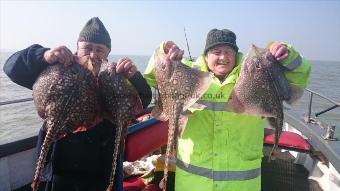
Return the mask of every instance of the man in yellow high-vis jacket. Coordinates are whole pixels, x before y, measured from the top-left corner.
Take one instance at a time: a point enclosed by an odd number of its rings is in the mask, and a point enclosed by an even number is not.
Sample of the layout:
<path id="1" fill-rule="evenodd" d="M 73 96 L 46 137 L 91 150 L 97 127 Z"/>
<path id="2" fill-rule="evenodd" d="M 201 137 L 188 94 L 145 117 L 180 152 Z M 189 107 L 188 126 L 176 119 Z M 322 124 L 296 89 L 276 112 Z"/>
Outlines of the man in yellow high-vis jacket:
<path id="1" fill-rule="evenodd" d="M 238 191 L 257 191 L 261 190 L 261 163 L 263 143 L 264 125 L 264 121 L 261 117 L 235 113 L 225 111 L 224 105 L 228 100 L 240 72 L 240 65 L 243 59 L 243 54 L 238 51 L 238 47 L 236 43 L 236 36 L 232 31 L 225 29 L 221 30 L 213 29 L 207 35 L 206 45 L 203 54 L 199 56 L 195 62 L 182 59 L 183 53 L 172 41 L 163 42 L 160 46 L 170 59 L 175 60 L 181 60 L 184 64 L 202 71 L 209 71 L 214 74 L 209 88 L 198 102 L 205 105 L 205 109 L 196 110 L 192 109 L 192 113 L 189 117 L 183 136 L 179 139 L 176 166 L 175 191 L 181 191 L 187 190 L 194 191 L 225 190 Z M 291 85 L 303 90 L 306 86 L 308 82 L 311 69 L 311 65 L 290 45 L 275 41 L 269 44 L 268 48 L 272 54 L 282 65 L 286 66 L 290 70 L 284 74 Z M 152 56 L 145 72 L 144 77 L 151 86 L 157 88 L 154 72 L 155 63 Z"/>

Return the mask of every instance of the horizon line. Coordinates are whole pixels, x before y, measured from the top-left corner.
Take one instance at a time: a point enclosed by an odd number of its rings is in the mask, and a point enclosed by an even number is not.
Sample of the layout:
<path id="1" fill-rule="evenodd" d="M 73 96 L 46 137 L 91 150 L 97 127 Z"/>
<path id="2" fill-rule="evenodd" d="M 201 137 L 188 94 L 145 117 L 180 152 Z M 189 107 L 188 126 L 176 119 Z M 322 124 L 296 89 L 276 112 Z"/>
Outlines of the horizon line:
<path id="1" fill-rule="evenodd" d="M 138 54 L 134 53 L 134 54 L 129 53 L 131 54 L 119 53 L 115 54 L 109 53 L 109 56 L 126 56 L 124 55 L 133 56 L 138 56 L 151 57 L 152 54 L 147 54 L 149 55 L 143 54 Z M 322 59 L 313 59 L 307 58 L 307 60 L 312 61 L 318 61 L 335 62 L 339 62 L 340 64 L 340 60 L 336 60 Z M 0 53 L 4 53 L 2 52 L 9 53 L 13 53 L 24 49 L 17 50 L 13 49 L 0 49 Z"/>

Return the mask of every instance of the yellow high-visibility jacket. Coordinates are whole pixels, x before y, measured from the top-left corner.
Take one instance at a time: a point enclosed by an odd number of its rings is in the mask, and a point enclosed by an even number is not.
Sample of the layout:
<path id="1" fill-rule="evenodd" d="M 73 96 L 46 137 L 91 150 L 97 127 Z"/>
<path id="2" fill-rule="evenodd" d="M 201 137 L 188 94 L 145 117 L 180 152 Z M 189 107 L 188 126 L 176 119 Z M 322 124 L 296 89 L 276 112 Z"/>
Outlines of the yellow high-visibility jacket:
<path id="1" fill-rule="evenodd" d="M 264 120 L 259 117 L 243 114 L 239 114 L 225 111 L 224 106 L 231 94 L 232 90 L 239 75 L 241 63 L 243 59 L 243 54 L 238 52 L 236 56 L 236 65 L 232 71 L 222 83 L 217 77 L 213 77 L 209 88 L 197 103 L 206 105 L 206 109 L 192 109 L 192 113 L 189 117 L 183 136 L 179 139 L 177 156 L 175 186 L 175 191 L 208 191 L 212 190 L 219 191 L 257 191 L 261 190 L 261 162 L 263 145 L 264 125 Z M 291 71 L 284 74 L 290 83 L 301 88 L 305 88 L 308 82 L 311 69 L 311 65 L 301 56 L 294 49 L 291 45 L 287 45 L 289 52 L 289 57 L 282 61 L 283 66 L 295 68 Z M 194 63 L 183 58 L 182 63 L 198 69 L 202 71 L 209 71 L 203 55 L 200 55 Z M 153 71 L 155 64 L 152 56 L 144 75 L 150 86 L 157 87 Z"/>

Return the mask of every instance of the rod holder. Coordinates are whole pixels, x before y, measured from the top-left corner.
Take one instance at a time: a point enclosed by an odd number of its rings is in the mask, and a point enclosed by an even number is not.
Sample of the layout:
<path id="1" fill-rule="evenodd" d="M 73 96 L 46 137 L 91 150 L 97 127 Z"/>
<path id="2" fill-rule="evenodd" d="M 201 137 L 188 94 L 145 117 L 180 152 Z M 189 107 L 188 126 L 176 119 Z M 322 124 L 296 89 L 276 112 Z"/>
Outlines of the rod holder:
<path id="1" fill-rule="evenodd" d="M 324 140 L 335 141 L 339 140 L 336 138 L 334 138 L 335 128 L 337 126 L 333 125 L 328 125 L 326 128 L 325 134 L 322 136 Z"/>

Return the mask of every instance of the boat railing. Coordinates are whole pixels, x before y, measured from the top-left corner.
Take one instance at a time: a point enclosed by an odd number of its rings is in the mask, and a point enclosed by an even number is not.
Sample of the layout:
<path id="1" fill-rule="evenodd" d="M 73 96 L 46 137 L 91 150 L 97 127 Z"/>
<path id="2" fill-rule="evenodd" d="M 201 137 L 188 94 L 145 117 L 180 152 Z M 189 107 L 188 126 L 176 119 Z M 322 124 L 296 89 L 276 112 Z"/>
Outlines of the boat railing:
<path id="1" fill-rule="evenodd" d="M 305 90 L 310 93 L 309 94 L 309 99 L 307 111 L 307 115 L 304 119 L 306 123 L 312 123 L 317 121 L 312 117 L 312 113 L 313 97 L 317 96 L 333 104 L 333 105 L 321 111 L 317 112 L 314 113 L 315 117 L 317 117 L 340 106 L 340 103 L 335 101 L 332 99 L 315 91 L 314 91 L 307 88 Z M 328 125 L 325 126 L 320 123 L 319 122 L 320 127 L 326 129 L 326 134 L 322 137 L 327 140 L 336 140 L 334 137 L 335 126 L 334 124 Z M 23 98 L 21 99 L 17 99 L 13 100 L 3 101 L 0 102 L 0 106 L 12 104 L 26 102 L 31 101 L 34 99 L 32 98 Z M 152 103 L 149 105 L 153 105 L 156 103 L 154 103 L 157 99 L 157 95 L 156 91 L 153 91 L 153 96 Z"/>
<path id="2" fill-rule="evenodd" d="M 19 99 L 6 101 L 2 101 L 0 102 L 0 106 L 5 105 L 7 105 L 16 103 L 20 103 L 24 102 L 31 101 L 34 99 L 32 98 L 22 98 L 24 99 Z"/>
<path id="3" fill-rule="evenodd" d="M 307 114 L 305 121 L 306 123 L 310 123 L 315 122 L 315 119 L 312 118 L 312 109 L 313 99 L 314 95 L 315 95 L 333 104 L 329 107 L 321 111 L 317 112 L 315 112 L 315 117 L 317 117 L 340 106 L 340 103 L 326 96 L 312 90 L 306 88 L 305 90 L 309 92 L 309 98 Z M 338 139 L 334 138 L 335 126 L 334 124 L 327 125 L 326 127 L 320 123 L 319 122 L 320 127 L 325 128 L 326 130 L 326 132 L 324 136 L 322 137 L 326 140 L 336 140 Z"/>

